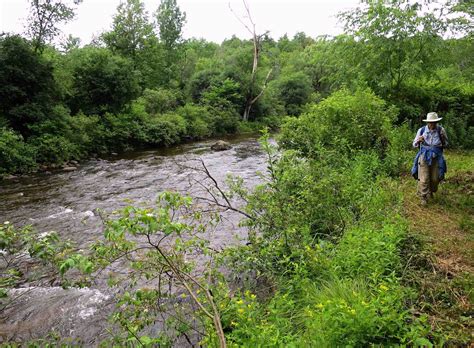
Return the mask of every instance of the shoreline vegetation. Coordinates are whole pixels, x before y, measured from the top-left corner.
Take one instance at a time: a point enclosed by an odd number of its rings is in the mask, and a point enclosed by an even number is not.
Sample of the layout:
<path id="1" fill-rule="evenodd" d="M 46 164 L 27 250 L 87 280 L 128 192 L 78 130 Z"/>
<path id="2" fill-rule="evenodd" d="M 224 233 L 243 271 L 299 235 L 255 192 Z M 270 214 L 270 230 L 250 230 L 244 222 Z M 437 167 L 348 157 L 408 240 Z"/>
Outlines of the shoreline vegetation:
<path id="1" fill-rule="evenodd" d="M 85 157 L 76 157 L 62 162 L 44 163 L 39 163 L 33 164 L 28 168 L 23 171 L 11 173 L 5 172 L 0 175 L 0 181 L 6 181 L 16 179 L 38 173 L 51 174 L 57 171 L 76 171 L 83 161 L 88 161 L 94 159 L 108 159 L 125 155 L 130 152 L 152 150 L 161 151 L 175 147 L 180 145 L 184 145 L 195 142 L 215 142 L 231 140 L 235 137 L 248 136 L 259 137 L 261 129 L 269 128 L 274 132 L 278 132 L 278 127 L 274 121 L 270 120 L 262 120 L 264 121 L 244 124 L 239 123 L 238 130 L 234 133 L 230 133 L 218 135 L 213 135 L 197 139 L 193 139 L 189 137 L 182 138 L 176 143 L 165 146 L 158 146 L 143 145 L 136 147 L 123 149 L 123 151 L 102 153 L 101 154 L 93 153 Z M 212 149 L 212 143 L 208 147 Z"/>
<path id="2" fill-rule="evenodd" d="M 232 134 L 271 126 L 279 129 L 276 146 L 269 142 L 268 130 L 262 132 L 261 144 L 268 158 L 264 182 L 248 191 L 241 179 L 229 177 L 223 189 L 202 162 L 212 209 L 204 209 L 191 198 L 171 192 L 161 193 L 154 207 L 125 207 L 104 218 L 103 236 L 82 253 L 53 233 L 46 235 L 0 222 L 0 309 L 15 306 L 8 289 L 20 287 L 26 275 L 17 256 L 26 251 L 39 267 L 34 276 L 41 277 L 41 270 L 53 275 L 63 287 L 92 285 L 97 274 L 109 274 L 108 285 L 117 289 L 117 310 L 111 317 L 113 333 L 103 345 L 172 346 L 180 342 L 211 347 L 264 346 L 471 346 L 473 341 L 473 234 L 474 62 L 472 58 L 472 11 L 464 1 L 449 2 L 446 12 L 408 2 L 370 2 L 338 16 L 346 24 L 343 36 L 310 38 L 303 33 L 275 40 L 267 35 L 254 35 L 253 40 L 230 39 L 220 45 L 200 40 L 182 40 L 180 31 L 186 20 L 174 0 L 162 0 L 157 13 L 157 24 L 151 24 L 140 0 L 127 0 L 118 7 L 111 30 L 83 48 L 72 37 L 62 51 L 46 44 L 45 37 L 24 38 L 9 34 L 0 36 L 0 175 L 27 172 L 44 163 L 59 163 L 146 146 L 170 146 L 184 139 L 203 139 L 215 135 Z M 407 174 L 414 155 L 411 143 L 427 112 L 438 112 L 449 138 L 447 179 L 427 207 L 418 206 L 413 179 Z M 220 212 L 230 210 L 243 216 L 241 225 L 249 231 L 247 243 L 215 251 L 202 234 L 219 223 Z M 124 262 L 131 271 L 124 277 L 107 271 L 114 262 Z M 196 274 L 191 255 L 205 255 L 204 271 Z M 162 317 L 164 330 L 151 336 L 150 329 Z M 245 203 L 241 208 L 234 205 L 234 199 Z M 57 336 L 55 342 L 65 342 L 67 337 Z M 458 34 L 452 38 L 445 37 L 450 32 Z"/>
<path id="3" fill-rule="evenodd" d="M 77 38 L 69 37 L 60 49 L 47 44 L 58 32 L 57 25 L 74 17 L 74 7 L 68 8 L 65 0 L 53 0 L 58 7 L 49 7 L 41 1 L 30 3 L 41 8 L 32 12 L 30 37 L 1 33 L 0 41 L 0 176 L 30 172 L 42 165 L 51 165 L 84 159 L 96 154 L 116 153 L 143 147 L 167 147 L 187 139 L 199 139 L 260 129 L 264 126 L 278 129 L 287 116 L 296 117 L 309 112 L 318 103 L 341 90 L 355 91 L 369 89 L 396 109 L 393 121 L 398 125 L 405 123 L 414 132 L 427 112 L 435 111 L 443 117 L 443 126 L 448 130 L 451 148 L 474 148 L 472 115 L 474 94 L 472 52 L 472 33 L 469 29 L 469 9 L 461 2 L 450 3 L 450 16 L 422 5 L 373 3 L 338 15 L 345 26 L 345 33 L 339 36 L 311 38 L 300 32 L 291 39 L 286 35 L 276 40 L 267 35 L 256 35 L 253 40 L 242 40 L 235 37 L 218 44 L 196 39 L 184 40 L 180 35 L 186 19 L 174 0 L 162 0 L 155 24 L 151 21 L 140 0 L 127 0 L 118 7 L 111 28 L 94 41 L 81 47 Z M 47 18 L 52 22 L 39 29 L 36 25 Z M 459 35 L 455 38 L 443 38 L 450 31 Z M 34 18 L 42 12 L 46 18 Z"/>

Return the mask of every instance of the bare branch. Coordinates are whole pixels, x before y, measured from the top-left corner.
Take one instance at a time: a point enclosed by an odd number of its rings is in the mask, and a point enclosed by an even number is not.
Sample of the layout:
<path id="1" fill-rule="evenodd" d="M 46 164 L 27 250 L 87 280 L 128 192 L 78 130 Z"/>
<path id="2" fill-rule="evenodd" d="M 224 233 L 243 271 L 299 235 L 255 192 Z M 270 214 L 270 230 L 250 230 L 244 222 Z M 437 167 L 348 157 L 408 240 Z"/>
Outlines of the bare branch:
<path id="1" fill-rule="evenodd" d="M 273 68 L 271 68 L 267 74 L 266 78 L 264 82 L 264 84 L 261 91 L 251 102 L 252 104 L 256 102 L 263 94 L 265 90 L 267 87 L 268 82 L 269 78 L 270 77 L 273 70 Z"/>
<path id="2" fill-rule="evenodd" d="M 228 5 L 230 10 L 236 18 L 249 32 L 252 35 L 252 37 L 254 33 L 242 19 L 235 13 L 230 4 L 229 2 Z"/>

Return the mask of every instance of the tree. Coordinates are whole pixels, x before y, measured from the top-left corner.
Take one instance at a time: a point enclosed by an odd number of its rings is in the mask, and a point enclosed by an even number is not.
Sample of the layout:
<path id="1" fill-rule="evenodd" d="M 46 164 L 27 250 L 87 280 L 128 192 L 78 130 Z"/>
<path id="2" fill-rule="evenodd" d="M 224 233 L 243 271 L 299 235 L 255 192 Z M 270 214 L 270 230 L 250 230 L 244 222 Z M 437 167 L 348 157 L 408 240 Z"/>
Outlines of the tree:
<path id="1" fill-rule="evenodd" d="M 263 83 L 263 86 L 259 88 L 257 85 L 257 73 L 261 50 L 262 39 L 267 37 L 267 33 L 257 35 L 256 31 L 256 27 L 251 15 L 249 7 L 246 0 L 242 0 L 247 14 L 246 17 L 249 23 L 245 23 L 241 18 L 236 15 L 236 17 L 244 26 L 252 36 L 253 50 L 253 57 L 252 68 L 250 78 L 250 83 L 246 99 L 244 111 L 242 118 L 246 122 L 249 118 L 250 112 L 252 107 L 263 94 L 267 86 L 267 83 L 271 75 L 273 69 L 270 68 Z"/>
<path id="2" fill-rule="evenodd" d="M 160 42 L 163 46 L 165 51 L 164 53 L 165 67 L 164 73 L 165 77 L 165 84 L 169 83 L 177 74 L 178 66 L 178 62 L 180 59 L 180 53 L 183 41 L 182 34 L 182 30 L 186 20 L 186 13 L 181 11 L 177 4 L 176 0 L 162 0 L 155 15 L 159 33 Z"/>
<path id="3" fill-rule="evenodd" d="M 366 48 L 360 60 L 360 65 L 366 73 L 371 87 L 385 95 L 398 92 L 403 82 L 408 78 L 419 74 L 428 72 L 433 68 L 436 57 L 437 44 L 448 27 L 442 8 L 424 6 L 418 2 L 413 2 L 406 0 L 401 0 L 389 2 L 379 0 L 367 2 L 367 6 L 359 7 L 354 10 L 340 14 L 339 18 L 345 21 L 345 28 L 347 32 L 354 35 L 356 39 L 365 44 Z"/>
<path id="4" fill-rule="evenodd" d="M 66 53 L 71 51 L 72 50 L 79 48 L 80 44 L 81 44 L 81 40 L 79 37 L 75 37 L 70 34 L 69 34 L 67 38 L 61 44 L 62 51 Z"/>
<path id="5" fill-rule="evenodd" d="M 178 6 L 176 0 L 162 0 L 156 13 L 156 16 L 160 39 L 167 51 L 174 51 L 182 42 L 182 29 L 186 21 L 186 13 L 181 11 Z"/>
<path id="6" fill-rule="evenodd" d="M 31 8 L 28 22 L 29 22 L 27 31 L 33 42 L 34 52 L 42 52 L 45 44 L 49 42 L 60 33 L 58 25 L 63 22 L 67 22 L 74 18 L 75 15 L 73 6 L 65 0 L 30 0 Z M 83 0 L 72 0 L 72 5 L 79 5 Z"/>
<path id="7" fill-rule="evenodd" d="M 102 115 L 107 112 L 116 113 L 120 112 L 129 102 L 138 96 L 139 88 L 136 74 L 131 65 L 131 62 L 125 58 L 113 54 L 109 51 L 105 49 L 95 48 L 86 48 L 78 52 L 75 58 L 77 64 L 73 69 L 73 94 L 69 103 L 72 112 L 75 113 L 81 110 L 87 114 L 97 114 Z"/>
<path id="8" fill-rule="evenodd" d="M 125 2 L 121 2 L 114 17 L 111 31 L 104 33 L 101 38 L 105 43 L 113 52 L 129 59 L 133 62 L 133 68 L 140 72 L 140 84 L 143 89 L 148 88 L 155 88 L 163 84 L 164 74 L 165 69 L 163 49 L 159 43 L 154 31 L 154 26 L 149 20 L 147 11 L 142 0 L 126 0 Z"/>
<path id="9" fill-rule="evenodd" d="M 52 65 L 34 51 L 26 40 L 18 36 L 7 36 L 0 39 L 0 115 L 6 118 L 6 124 L 27 138 L 32 134 L 31 127 L 53 116 L 52 107 L 58 99 L 58 89 L 54 78 Z"/>
<path id="10" fill-rule="evenodd" d="M 451 26 L 452 33 L 464 34 L 471 37 L 471 39 L 474 34 L 474 7 L 471 1 L 459 0 L 447 0 L 445 7 L 449 9 L 449 19 L 448 21 Z"/>
<path id="11" fill-rule="evenodd" d="M 278 99 L 284 103 L 286 112 L 289 115 L 299 115 L 302 110 L 302 106 L 308 102 L 311 92 L 312 92 L 311 83 L 308 77 L 302 72 L 298 72 L 281 77 L 278 82 Z"/>
<path id="12" fill-rule="evenodd" d="M 183 45 L 183 59 L 181 65 L 181 78 L 183 82 L 188 83 L 192 76 L 195 72 L 198 64 L 206 61 L 210 62 L 212 59 L 212 64 L 214 63 L 213 58 L 220 46 L 216 43 L 208 42 L 203 39 L 191 39 L 186 41 Z"/>
<path id="13" fill-rule="evenodd" d="M 359 42 L 349 35 L 340 35 L 334 38 L 322 37 L 317 38 L 314 44 L 307 47 L 303 52 L 294 54 L 287 59 L 288 63 L 292 65 L 291 69 L 294 73 L 303 71 L 310 80 L 314 90 L 324 96 L 328 95 L 344 86 L 353 90 L 360 86 L 366 86 L 359 62 L 363 58 L 365 50 L 365 45 Z"/>
<path id="14" fill-rule="evenodd" d="M 117 9 L 117 12 L 113 19 L 112 30 L 103 34 L 102 39 L 111 50 L 131 59 L 135 60 L 138 52 L 146 47 L 153 38 L 153 26 L 148 20 L 148 16 L 143 3 L 141 0 L 128 0 L 124 2 L 121 2 Z"/>

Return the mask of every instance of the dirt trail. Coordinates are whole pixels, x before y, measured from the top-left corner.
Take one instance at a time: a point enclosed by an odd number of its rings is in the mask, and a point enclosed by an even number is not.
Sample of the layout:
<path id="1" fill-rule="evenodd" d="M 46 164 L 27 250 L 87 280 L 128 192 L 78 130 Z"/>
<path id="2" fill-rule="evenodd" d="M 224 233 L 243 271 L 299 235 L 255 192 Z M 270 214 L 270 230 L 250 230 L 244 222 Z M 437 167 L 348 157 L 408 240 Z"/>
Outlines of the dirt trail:
<path id="1" fill-rule="evenodd" d="M 425 257 L 429 266 L 414 272 L 415 281 L 419 288 L 420 296 L 417 306 L 422 313 L 428 314 L 433 330 L 442 331 L 449 343 L 456 345 L 464 345 L 470 341 L 473 345 L 474 319 L 474 190 L 474 159 L 473 152 L 461 153 L 454 152 L 446 154 L 448 169 L 446 180 L 440 185 L 439 191 L 427 206 L 422 206 L 419 199 L 416 195 L 416 182 L 410 177 L 403 178 L 401 184 L 404 196 L 404 212 L 409 222 L 410 230 L 413 235 L 422 242 L 422 250 L 418 251 Z"/>

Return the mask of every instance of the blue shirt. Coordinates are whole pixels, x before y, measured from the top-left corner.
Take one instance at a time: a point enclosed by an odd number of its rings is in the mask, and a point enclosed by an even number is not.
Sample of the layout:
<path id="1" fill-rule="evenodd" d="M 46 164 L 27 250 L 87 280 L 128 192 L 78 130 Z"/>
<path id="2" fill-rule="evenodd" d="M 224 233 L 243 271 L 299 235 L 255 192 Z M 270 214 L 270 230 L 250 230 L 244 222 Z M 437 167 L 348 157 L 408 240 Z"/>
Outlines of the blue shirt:
<path id="1" fill-rule="evenodd" d="M 418 130 L 413 143 L 413 147 L 418 147 L 418 139 L 422 134 L 424 138 L 423 145 L 428 146 L 432 146 L 436 147 L 445 146 L 447 145 L 447 137 L 445 129 L 440 126 L 436 126 L 440 128 L 440 132 L 438 132 L 437 128 L 430 130 L 428 126 L 423 126 Z M 444 145 L 443 145 L 438 133 L 444 138 Z"/>

